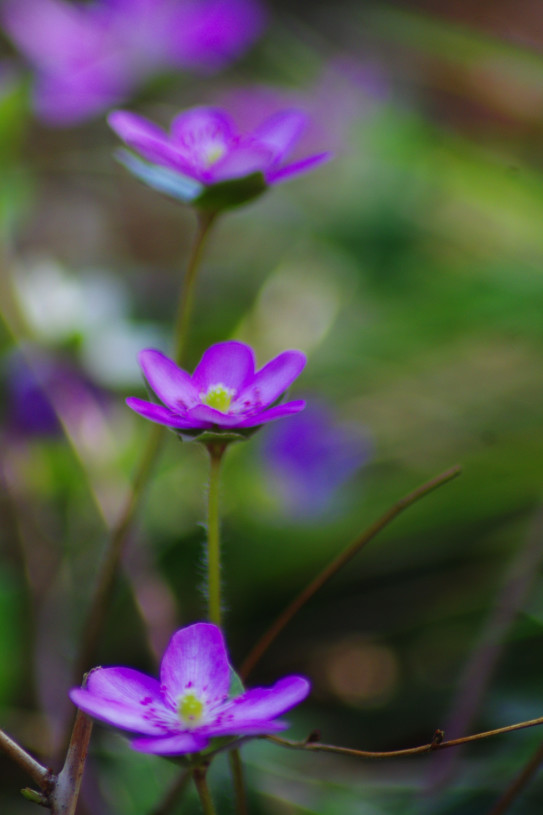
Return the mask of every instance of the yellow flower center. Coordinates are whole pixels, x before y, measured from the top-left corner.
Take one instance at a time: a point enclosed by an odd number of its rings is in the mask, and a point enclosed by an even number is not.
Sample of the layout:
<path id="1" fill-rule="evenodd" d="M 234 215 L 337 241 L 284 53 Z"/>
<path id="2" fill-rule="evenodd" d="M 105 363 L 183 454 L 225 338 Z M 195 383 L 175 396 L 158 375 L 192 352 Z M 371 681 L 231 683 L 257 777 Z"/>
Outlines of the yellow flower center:
<path id="1" fill-rule="evenodd" d="M 211 141 L 206 145 L 204 146 L 203 155 L 206 167 L 210 167 L 222 158 L 226 151 L 225 145 L 219 141 Z"/>
<path id="2" fill-rule="evenodd" d="M 202 718 L 204 708 L 204 704 L 192 693 L 187 693 L 179 698 L 177 708 L 178 714 L 182 722 L 190 727 L 197 725 Z"/>
<path id="3" fill-rule="evenodd" d="M 218 382 L 217 384 L 211 385 L 206 394 L 200 394 L 200 398 L 202 403 L 223 413 L 227 413 L 229 409 L 232 399 L 235 394 L 234 390 L 225 386 Z"/>

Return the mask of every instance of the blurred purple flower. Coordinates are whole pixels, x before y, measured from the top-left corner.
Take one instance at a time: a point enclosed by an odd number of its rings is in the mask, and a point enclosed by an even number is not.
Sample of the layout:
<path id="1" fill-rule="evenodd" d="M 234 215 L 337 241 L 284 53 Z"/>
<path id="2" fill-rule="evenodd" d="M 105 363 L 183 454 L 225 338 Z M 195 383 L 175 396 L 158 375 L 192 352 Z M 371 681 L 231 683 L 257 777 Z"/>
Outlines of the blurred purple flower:
<path id="1" fill-rule="evenodd" d="M 181 369 L 158 350 L 143 350 L 139 357 L 145 378 L 164 406 L 132 397 L 126 399 L 128 406 L 144 417 L 175 429 L 191 431 L 198 430 L 233 431 L 256 427 L 264 423 L 301 411 L 306 403 L 300 400 L 274 405 L 305 366 L 305 355 L 296 350 L 284 351 L 256 373 L 254 353 L 250 347 L 237 341 L 227 341 L 211 346 L 204 354 L 192 376 Z"/>
<path id="2" fill-rule="evenodd" d="M 5 29 L 36 72 L 34 103 L 37 114 L 48 123 L 61 126 L 76 123 L 118 104 L 151 75 L 172 68 L 207 72 L 220 69 L 247 49 L 263 30 L 265 16 L 258 0 L 100 0 L 87 4 L 74 4 L 59 0 L 4 0 L 1 15 Z"/>
<path id="3" fill-rule="evenodd" d="M 52 400 L 67 418 L 75 421 L 98 400 L 102 400 L 102 394 L 72 365 L 64 360 L 47 356 L 41 352 L 28 351 L 23 355 L 15 352 L 8 360 L 5 371 L 6 405 L 6 422 L 11 432 L 26 436 L 53 436 L 62 432 Z"/>
<path id="4" fill-rule="evenodd" d="M 295 109 L 283 110 L 269 116 L 250 132 L 242 133 L 228 114 L 218 108 L 198 107 L 183 112 L 173 119 L 170 135 L 140 115 L 117 110 L 108 117 L 111 127 L 127 145 L 137 151 L 147 161 L 143 162 L 130 154 L 123 153 L 121 159 L 127 168 L 147 184 L 185 202 L 203 206 L 214 207 L 213 188 L 224 183 L 252 179 L 255 187 L 249 186 L 249 195 L 238 200 L 234 185 L 222 204 L 222 197 L 216 208 L 244 202 L 265 190 L 268 185 L 279 182 L 315 167 L 330 157 L 329 152 L 321 152 L 287 163 L 287 158 L 308 124 L 308 117 L 301 111 Z"/>
<path id="5" fill-rule="evenodd" d="M 199 752 L 207 748 L 211 739 L 218 737 L 252 736 L 274 733 L 284 729 L 289 725 L 275 719 L 307 697 L 310 688 L 309 682 L 301 676 L 287 676 L 270 688 L 256 688 L 245 692 L 229 663 L 223 636 L 218 626 L 206 623 L 198 623 L 176 631 L 163 656 L 160 671 L 160 681 L 130 668 L 116 667 L 94 669 L 89 675 L 86 687 L 70 691 L 71 700 L 86 713 L 116 727 L 138 734 L 130 745 L 138 751 L 163 755 L 176 755 Z"/>
<path id="6" fill-rule="evenodd" d="M 272 490 L 277 493 L 288 514 L 294 517 L 320 516 L 327 510 L 340 487 L 366 463 L 370 454 L 370 444 L 358 425 L 338 423 L 332 411 L 323 405 L 312 402 L 302 415 L 295 417 L 287 424 L 271 428 L 263 439 L 263 453 L 271 476 Z"/>

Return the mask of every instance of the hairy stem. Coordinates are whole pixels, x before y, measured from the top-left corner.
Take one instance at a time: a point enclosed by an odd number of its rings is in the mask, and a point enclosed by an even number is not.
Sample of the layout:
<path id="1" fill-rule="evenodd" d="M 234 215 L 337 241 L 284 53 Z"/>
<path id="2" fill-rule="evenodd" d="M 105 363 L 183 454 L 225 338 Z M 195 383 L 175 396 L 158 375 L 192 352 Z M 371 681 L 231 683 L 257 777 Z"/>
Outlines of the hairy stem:
<path id="1" fill-rule="evenodd" d="M 461 467 L 455 466 L 427 482 L 402 498 L 364 532 L 319 573 L 294 599 L 279 616 L 256 644 L 245 659 L 241 667 L 240 672 L 242 679 L 246 679 L 261 658 L 276 638 L 297 613 L 320 588 L 326 583 L 381 531 L 406 509 L 437 488 L 457 477 L 461 472 Z"/>
<path id="2" fill-rule="evenodd" d="M 220 524 L 219 501 L 220 473 L 222 460 L 226 445 L 221 443 L 212 443 L 207 446 L 210 458 L 210 472 L 208 492 L 208 538 L 207 542 L 208 608 L 208 619 L 217 626 L 221 626 L 221 576 L 220 553 Z"/>
<path id="3" fill-rule="evenodd" d="M 183 281 L 175 327 L 174 338 L 174 358 L 178 364 L 182 364 L 193 306 L 195 283 L 203 251 L 211 228 L 216 218 L 217 213 L 198 212 L 198 229 L 191 255 L 189 259 L 186 274 Z"/>

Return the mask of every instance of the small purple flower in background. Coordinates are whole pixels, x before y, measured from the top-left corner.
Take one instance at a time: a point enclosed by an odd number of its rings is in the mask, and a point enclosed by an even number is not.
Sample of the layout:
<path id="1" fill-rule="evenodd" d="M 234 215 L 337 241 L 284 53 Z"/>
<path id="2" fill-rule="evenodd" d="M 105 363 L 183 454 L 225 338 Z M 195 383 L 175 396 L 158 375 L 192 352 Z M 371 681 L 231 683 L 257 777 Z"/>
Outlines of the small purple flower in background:
<path id="1" fill-rule="evenodd" d="M 331 157 L 328 152 L 321 152 L 290 162 L 286 160 L 308 124 L 308 117 L 302 111 L 294 109 L 282 110 L 270 116 L 249 132 L 241 132 L 228 114 L 218 108 L 198 107 L 183 112 L 174 118 L 169 134 L 143 117 L 129 112 L 115 111 L 109 117 L 109 124 L 125 143 L 144 157 L 144 161 L 125 151 L 119 157 L 132 173 L 150 186 L 184 202 L 208 208 L 221 208 L 242 203 L 263 192 L 268 186 L 285 180 L 315 167 Z M 213 191 L 229 182 L 234 182 L 220 198 Z"/>
<path id="2" fill-rule="evenodd" d="M 250 347 L 237 341 L 226 341 L 212 346 L 207 350 L 191 376 L 159 351 L 150 349 L 140 352 L 140 362 L 145 378 L 164 406 L 132 397 L 126 400 L 129 407 L 146 418 L 175 429 L 191 431 L 197 430 L 232 431 L 254 428 L 264 423 L 301 411 L 306 404 L 300 400 L 279 404 L 275 404 L 302 370 L 306 361 L 303 353 L 293 350 L 282 352 L 256 373 L 254 353 Z"/>
<path id="3" fill-rule="evenodd" d="M 81 423 L 85 414 L 94 414 L 97 404 L 103 405 L 106 397 L 87 378 L 70 363 L 63 359 L 45 354 L 41 351 L 27 349 L 24 354 L 15 351 L 7 360 L 5 367 L 5 420 L 10 433 L 19 436 L 54 436 L 61 433 L 61 428 L 56 411 L 51 402 L 53 398 L 57 408 L 61 408 L 66 421 Z"/>
<path id="4" fill-rule="evenodd" d="M 174 68 L 203 72 L 218 70 L 237 57 L 253 43 L 263 29 L 265 16 L 258 0 L 101 0 L 88 4 L 75 4 L 59 0 L 5 0 L 1 10 L 2 21 L 7 32 L 35 70 L 34 105 L 38 116 L 50 124 L 60 126 L 74 124 L 116 105 L 127 97 L 151 75 Z"/>
<path id="5" fill-rule="evenodd" d="M 339 423 L 331 410 L 324 405 L 312 402 L 302 415 L 294 418 L 287 424 L 271 428 L 263 440 L 262 449 L 268 471 L 268 478 L 272 492 L 276 494 L 286 513 L 295 518 L 319 517 L 329 508 L 340 487 L 348 481 L 368 460 L 371 448 L 367 438 L 360 427 L 353 424 Z"/>
<path id="6" fill-rule="evenodd" d="M 287 676 L 270 688 L 256 688 L 245 692 L 229 663 L 223 636 L 218 626 L 207 623 L 197 623 L 179 630 L 174 634 L 163 656 L 160 671 L 160 681 L 132 669 L 120 667 L 98 668 L 90 672 L 85 688 L 73 689 L 70 693 L 71 700 L 86 713 L 116 727 L 139 735 L 130 743 L 135 750 L 162 755 L 176 755 L 199 752 L 207 748 L 211 739 L 218 737 L 240 737 L 270 734 L 284 729 L 289 725 L 275 719 L 307 697 L 310 689 L 309 682 L 301 676 Z"/>

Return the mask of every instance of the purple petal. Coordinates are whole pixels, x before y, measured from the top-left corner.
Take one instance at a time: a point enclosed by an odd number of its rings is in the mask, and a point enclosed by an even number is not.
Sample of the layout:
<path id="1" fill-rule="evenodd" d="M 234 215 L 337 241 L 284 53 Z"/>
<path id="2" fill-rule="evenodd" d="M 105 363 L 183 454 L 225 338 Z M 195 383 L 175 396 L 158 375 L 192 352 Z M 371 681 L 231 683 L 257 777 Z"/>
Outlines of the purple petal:
<path id="1" fill-rule="evenodd" d="M 235 134 L 235 126 L 233 120 L 222 110 L 209 107 L 196 107 L 183 112 L 174 118 L 171 125 L 171 135 L 174 142 L 179 143 L 184 147 L 190 148 L 203 140 L 214 139 L 219 139 L 226 143 L 232 140 Z"/>
<path id="2" fill-rule="evenodd" d="M 164 703 L 158 681 L 130 668 L 99 668 L 89 674 L 87 687 L 70 690 L 70 699 L 86 713 L 117 727 L 128 730 L 149 734 L 164 734 L 164 721 L 170 714 Z"/>
<path id="3" fill-rule="evenodd" d="M 182 694 L 191 693 L 201 696 L 209 702 L 220 700 L 228 694 L 230 683 L 230 667 L 222 633 L 217 626 L 207 623 L 198 623 L 191 626 L 181 629 L 174 634 L 163 657 L 161 665 L 161 682 L 169 700 L 175 707 L 177 698 Z"/>
<path id="4" fill-rule="evenodd" d="M 160 755 L 180 755 L 186 753 L 191 753 L 198 752 L 208 747 L 209 739 L 198 734 L 186 732 L 178 735 L 170 736 L 162 738 L 144 738 L 134 739 L 131 743 L 132 748 L 138 751 L 148 753 Z"/>
<path id="5" fill-rule="evenodd" d="M 147 160 L 169 167 L 199 180 L 200 174 L 196 172 L 194 166 L 170 143 L 169 138 L 160 128 L 143 117 L 125 111 L 116 111 L 108 117 L 108 123 L 112 128 L 128 146 L 136 150 Z"/>
<path id="6" fill-rule="evenodd" d="M 279 681 L 270 688 L 259 688 L 251 690 L 233 700 L 229 704 L 224 706 L 216 724 L 211 724 L 201 728 L 201 732 L 211 736 L 229 733 L 233 734 L 245 732 L 266 732 L 271 730 L 282 729 L 284 725 L 280 722 L 272 722 L 275 718 L 302 701 L 309 694 L 310 684 L 305 678 L 298 676 L 289 676 Z"/>
<path id="7" fill-rule="evenodd" d="M 265 172 L 272 162 L 273 156 L 268 148 L 258 145 L 241 145 L 226 154 L 220 161 L 210 167 L 208 171 L 209 181 L 214 183 L 230 179 L 243 177 L 256 172 Z"/>
<path id="8" fill-rule="evenodd" d="M 130 397 L 126 399 L 126 403 L 129 407 L 140 415 L 152 421 L 169 427 L 182 429 L 199 428 L 205 427 L 205 423 L 200 422 L 196 419 L 190 420 L 186 417 L 175 414 L 166 407 L 134 397 Z"/>
<path id="9" fill-rule="evenodd" d="M 306 357 L 302 352 L 293 350 L 284 352 L 266 364 L 261 370 L 257 372 L 250 384 L 237 396 L 236 402 L 250 401 L 252 404 L 265 406 L 274 402 L 289 386 L 292 382 L 302 371 L 306 362 Z"/>
<path id="10" fill-rule="evenodd" d="M 236 426 L 241 429 L 252 427 L 282 418 L 299 412 L 305 408 L 305 400 L 296 400 L 291 402 L 279 405 L 272 408 L 266 409 L 239 422 Z"/>
<path id="11" fill-rule="evenodd" d="M 254 131 L 254 137 L 261 143 L 265 145 L 272 151 L 274 158 L 274 163 L 281 161 L 290 151 L 308 124 L 308 116 L 301 111 L 297 110 L 280 111 L 265 121 Z"/>
<path id="12" fill-rule="evenodd" d="M 329 152 L 325 152 L 301 160 L 283 167 L 269 171 L 266 175 L 266 179 L 269 184 L 280 182 L 286 179 L 307 171 L 329 160 L 333 155 Z"/>
<path id="13" fill-rule="evenodd" d="M 228 713 L 226 719 L 216 724 L 212 724 L 202 727 L 200 732 L 204 733 L 211 738 L 222 736 L 235 735 L 259 735 L 270 734 L 283 731 L 289 727 L 289 723 L 284 721 L 278 720 L 271 721 L 265 720 L 247 721 L 242 723 L 238 722 L 234 723 L 228 721 Z"/>
<path id="14" fill-rule="evenodd" d="M 180 410 L 183 412 L 190 407 L 198 403 L 198 393 L 192 382 L 190 375 L 176 365 L 173 361 L 157 350 L 148 349 L 141 352 L 139 356 L 139 361 L 146 379 L 152 389 L 162 402 L 175 412 Z"/>
<path id="15" fill-rule="evenodd" d="M 172 18 L 172 56 L 176 56 L 178 65 L 198 67 L 207 72 L 219 69 L 246 49 L 261 33 L 265 20 L 265 13 L 261 5 L 253 0 L 196 0 L 196 2 L 179 3 L 175 8 L 177 15 Z"/>
<path id="16" fill-rule="evenodd" d="M 194 372 L 192 380 L 199 393 L 207 393 L 210 386 L 220 384 L 232 389 L 237 393 L 251 380 L 254 374 L 254 355 L 251 347 L 236 341 L 226 341 L 212 346 L 205 352 Z"/>
<path id="17" fill-rule="evenodd" d="M 243 419 L 243 414 L 226 414 L 208 406 L 202 404 L 189 410 L 186 417 L 188 421 L 193 422 L 197 425 L 204 425 L 208 427 L 216 426 L 226 428 L 233 428 L 239 426 Z"/>

